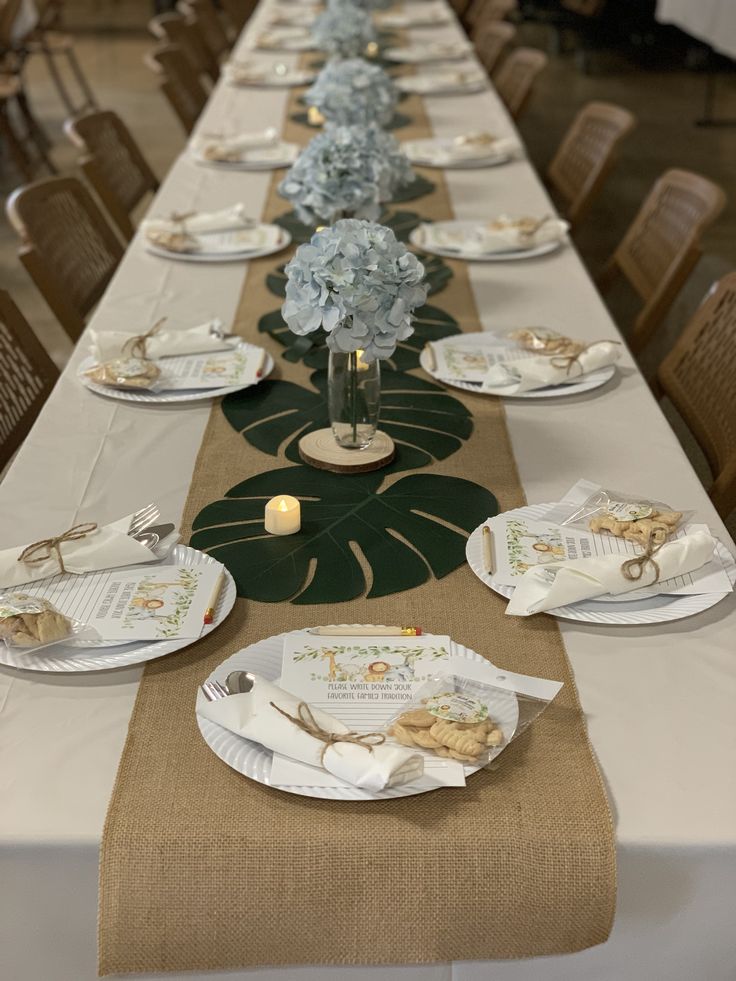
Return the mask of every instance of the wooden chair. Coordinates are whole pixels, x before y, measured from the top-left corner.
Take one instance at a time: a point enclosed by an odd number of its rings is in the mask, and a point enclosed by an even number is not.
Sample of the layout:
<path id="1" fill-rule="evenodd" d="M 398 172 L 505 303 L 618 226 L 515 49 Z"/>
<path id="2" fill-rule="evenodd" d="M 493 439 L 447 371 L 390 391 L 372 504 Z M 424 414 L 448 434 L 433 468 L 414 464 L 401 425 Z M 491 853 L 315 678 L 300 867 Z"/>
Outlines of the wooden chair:
<path id="1" fill-rule="evenodd" d="M 200 81 L 192 71 L 189 62 L 179 47 L 175 45 L 165 45 L 156 49 L 144 60 L 157 73 L 160 79 L 159 85 L 187 133 L 191 132 L 208 99 L 208 95 Z"/>
<path id="2" fill-rule="evenodd" d="M 597 279 L 599 287 L 604 294 L 621 273 L 644 302 L 627 338 L 632 351 L 639 352 L 655 332 L 701 255 L 700 236 L 722 211 L 727 198 L 720 187 L 700 175 L 688 171 L 672 169 L 668 171 L 657 180 L 623 239 Z"/>
<path id="3" fill-rule="evenodd" d="M 87 188 L 75 177 L 54 177 L 38 181 L 14 191 L 6 205 L 8 216 L 22 241 L 18 255 L 32 279 L 72 340 L 76 341 L 84 328 L 86 316 L 101 297 L 123 255 L 123 247 Z"/>
<path id="4" fill-rule="evenodd" d="M 564 137 L 547 171 L 547 181 L 565 203 L 565 217 L 574 226 L 588 209 L 602 187 L 614 163 L 616 151 L 621 141 L 636 126 L 636 117 L 627 110 L 612 104 L 600 102 L 590 102 L 580 110 Z"/>
<path id="5" fill-rule="evenodd" d="M 178 4 L 178 8 L 189 22 L 195 26 L 208 49 L 219 65 L 221 60 L 230 50 L 231 44 L 224 26 L 212 0 L 183 0 Z"/>
<path id="6" fill-rule="evenodd" d="M 70 140 L 85 153 L 78 162 L 83 172 L 127 241 L 134 236 L 134 228 L 129 215 L 147 193 L 158 191 L 159 183 L 125 124 L 113 111 L 98 111 L 65 121 L 65 130 Z"/>
<path id="7" fill-rule="evenodd" d="M 215 83 L 219 77 L 219 64 L 208 47 L 194 22 L 177 13 L 166 13 L 153 18 L 149 23 L 149 29 L 155 37 L 166 44 L 175 45 L 182 51 L 190 66 L 189 73 L 192 67 L 199 77 L 205 77 Z"/>
<path id="8" fill-rule="evenodd" d="M 503 20 L 518 8 L 517 0 L 474 0 L 466 9 L 462 19 L 468 33 L 473 39 L 477 30 L 487 23 Z"/>
<path id="9" fill-rule="evenodd" d="M 659 396 L 666 395 L 675 406 L 705 454 L 715 478 L 709 493 L 714 505 L 722 518 L 726 519 L 736 506 L 736 272 L 732 272 L 716 283 L 657 371 L 656 392 Z"/>
<path id="10" fill-rule="evenodd" d="M 473 0 L 449 0 L 450 5 L 458 18 L 462 21 L 470 6 Z"/>
<path id="11" fill-rule="evenodd" d="M 8 293 L 0 289 L 0 409 L 0 472 L 4 468 L 27 435 L 58 378 L 59 372 Z"/>
<path id="12" fill-rule="evenodd" d="M 239 35 L 255 10 L 258 5 L 259 0 L 221 0 L 221 7 L 230 25 L 235 36 Z"/>
<path id="13" fill-rule="evenodd" d="M 497 65 L 501 55 L 505 49 L 513 40 L 516 34 L 516 30 L 511 24 L 500 21 L 485 23 L 476 31 L 474 38 L 474 44 L 477 56 L 486 71 L 490 74 Z"/>
<path id="14" fill-rule="evenodd" d="M 523 47 L 513 50 L 493 76 L 493 83 L 511 115 L 515 120 L 519 118 L 528 103 L 536 78 L 549 62 L 547 56 L 539 50 Z"/>

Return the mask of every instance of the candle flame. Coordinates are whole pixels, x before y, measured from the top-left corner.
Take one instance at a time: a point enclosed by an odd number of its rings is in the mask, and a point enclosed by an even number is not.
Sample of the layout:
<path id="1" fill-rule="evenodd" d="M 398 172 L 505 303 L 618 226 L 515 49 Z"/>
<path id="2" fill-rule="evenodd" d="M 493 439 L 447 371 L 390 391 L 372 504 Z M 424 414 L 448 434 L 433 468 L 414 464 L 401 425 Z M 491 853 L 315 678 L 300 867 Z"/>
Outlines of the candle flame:
<path id="1" fill-rule="evenodd" d="M 288 510 L 288 506 L 287 502 L 285 498 L 281 498 L 278 504 L 278 510 L 282 511 L 284 512 Z"/>

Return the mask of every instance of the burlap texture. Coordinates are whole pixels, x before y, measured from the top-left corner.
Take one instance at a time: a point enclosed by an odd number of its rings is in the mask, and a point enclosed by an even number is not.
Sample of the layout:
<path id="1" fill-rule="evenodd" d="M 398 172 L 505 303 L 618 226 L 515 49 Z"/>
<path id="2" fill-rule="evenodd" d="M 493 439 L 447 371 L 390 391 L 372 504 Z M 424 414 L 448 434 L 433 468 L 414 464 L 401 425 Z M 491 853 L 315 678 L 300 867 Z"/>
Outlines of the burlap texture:
<path id="1" fill-rule="evenodd" d="M 145 668 L 107 817 L 100 863 L 99 961 L 101 974 L 222 969 L 285 964 L 404 964 L 571 953 L 607 939 L 615 907 L 615 851 L 610 813 L 559 631 L 552 618 L 515 619 L 504 617 L 505 601 L 490 593 L 465 566 L 444 579 L 382 599 L 306 607 L 239 600 L 228 621 L 209 638 Z M 564 688 L 551 708 L 501 756 L 497 769 L 474 774 L 466 787 L 390 801 L 359 803 L 311 799 L 280 792 L 246 779 L 215 758 L 200 736 L 193 709 L 198 684 L 227 656 L 258 639 L 293 628 L 340 622 L 421 624 L 427 631 L 446 633 L 509 670 L 563 680 Z M 525 503 L 499 400 L 453 392 L 473 411 L 474 433 L 459 452 L 430 468 L 432 473 L 461 476 L 491 488 L 504 510 Z M 198 511 L 251 474 L 292 464 L 263 455 L 234 432 L 215 404 L 202 444 L 182 522 L 185 541 Z M 282 376 L 309 387 L 307 368 L 282 361 L 277 344 L 255 332 L 259 316 L 279 306 L 263 280 L 278 260 L 272 257 L 251 262 L 234 329 L 272 350 Z M 451 261 L 456 277 L 433 301 L 453 314 L 465 329 L 479 329 L 465 265 Z M 453 215 L 441 171 L 425 172 L 438 185 L 435 194 L 403 207 L 437 219 Z M 420 98 L 412 97 L 400 106 L 415 122 L 399 133 L 402 138 L 430 135 Z M 276 175 L 265 213 L 269 218 L 287 210 L 275 193 Z M 305 143 L 311 133 L 287 121 L 286 138 Z"/>

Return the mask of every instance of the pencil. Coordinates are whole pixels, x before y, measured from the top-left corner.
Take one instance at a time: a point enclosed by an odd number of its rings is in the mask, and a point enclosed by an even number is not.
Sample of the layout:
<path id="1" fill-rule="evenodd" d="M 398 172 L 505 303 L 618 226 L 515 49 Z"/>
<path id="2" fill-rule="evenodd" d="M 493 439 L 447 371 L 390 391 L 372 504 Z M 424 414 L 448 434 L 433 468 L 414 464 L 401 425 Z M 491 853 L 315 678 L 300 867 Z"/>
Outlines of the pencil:
<path id="1" fill-rule="evenodd" d="M 330 626 L 311 628 L 308 632 L 315 635 L 329 636 L 421 636 L 423 631 L 421 627 L 377 626 L 358 626 Z"/>
<path id="2" fill-rule="evenodd" d="M 204 614 L 203 623 L 206 625 L 212 624 L 214 620 L 215 611 L 224 580 L 224 567 L 220 573 L 215 582 L 212 589 L 207 607 Z"/>
<path id="3" fill-rule="evenodd" d="M 268 355 L 267 351 L 264 348 L 259 364 L 259 366 L 256 372 L 256 378 L 261 378 L 264 370 Z"/>
<path id="4" fill-rule="evenodd" d="M 484 524 L 482 532 L 483 565 L 485 574 L 492 575 L 494 571 L 493 554 L 493 537 L 490 528 Z"/>

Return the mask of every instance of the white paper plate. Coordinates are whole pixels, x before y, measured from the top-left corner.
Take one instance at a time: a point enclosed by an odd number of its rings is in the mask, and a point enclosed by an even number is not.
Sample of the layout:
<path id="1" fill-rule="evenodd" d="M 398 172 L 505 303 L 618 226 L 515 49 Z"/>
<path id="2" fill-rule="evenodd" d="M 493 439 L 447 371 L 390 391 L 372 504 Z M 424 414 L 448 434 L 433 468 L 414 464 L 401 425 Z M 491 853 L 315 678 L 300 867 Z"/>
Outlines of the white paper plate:
<path id="1" fill-rule="evenodd" d="M 261 377 L 250 383 L 218 388 L 161 391 L 157 393 L 120 390 L 99 384 L 84 375 L 85 371 L 93 367 L 97 361 L 90 356 L 81 362 L 77 371 L 77 377 L 86 388 L 102 396 L 128 402 L 155 404 L 182 403 L 207 400 L 221 397 L 244 389 L 260 383 L 273 371 L 275 364 L 271 355 L 266 352 Z M 264 351 L 257 346 L 243 342 L 236 350 L 245 348 L 257 351 Z"/>
<path id="2" fill-rule="evenodd" d="M 507 163 L 514 158 L 515 154 L 511 151 L 480 157 L 450 160 L 445 162 L 438 162 L 436 158 L 422 153 L 423 147 L 430 151 L 435 147 L 452 144 L 452 139 L 447 139 L 428 138 L 408 141 L 401 145 L 403 150 L 412 164 L 439 169 L 478 169 L 499 166 Z M 416 148 L 417 152 L 410 152 L 409 146 Z"/>
<path id="3" fill-rule="evenodd" d="M 287 247 L 291 242 L 291 234 L 278 226 L 270 226 L 276 228 L 279 234 L 276 241 L 273 245 L 249 249 L 221 248 L 217 251 L 202 251 L 190 253 L 181 253 L 165 249 L 150 242 L 143 235 L 143 242 L 145 250 L 154 255 L 171 260 L 198 263 L 218 263 L 244 261 L 265 256 L 276 253 Z M 205 240 L 209 237 L 215 239 L 220 233 L 205 233 L 196 237 Z"/>
<path id="4" fill-rule="evenodd" d="M 444 257 L 453 258 L 464 261 L 481 262 L 494 262 L 517 261 L 535 258 L 549 254 L 558 250 L 567 242 L 567 237 L 557 240 L 544 243 L 536 247 L 505 252 L 483 253 L 469 253 L 449 248 L 443 248 L 423 241 L 422 224 L 410 233 L 410 243 L 427 253 L 431 253 Z M 436 223 L 438 225 L 451 225 L 457 227 L 478 225 L 475 221 L 447 221 Z"/>
<path id="5" fill-rule="evenodd" d="M 487 79 L 480 77 L 466 82 L 446 83 L 438 82 L 437 87 L 427 88 L 423 87 L 417 88 L 411 84 L 411 75 L 403 84 L 398 80 L 396 86 L 400 91 L 410 94 L 416 94 L 422 97 L 436 97 L 474 94 L 487 90 L 488 86 Z"/>
<path id="6" fill-rule="evenodd" d="M 515 395 L 494 395 L 482 391 L 479 384 L 462 380 L 451 380 L 440 377 L 438 373 L 432 371 L 430 367 L 430 357 L 425 347 L 420 353 L 420 365 L 424 371 L 434 379 L 452 387 L 475 394 L 491 397 L 522 399 L 559 398 L 575 394 L 580 394 L 597 388 L 603 385 L 613 377 L 616 372 L 616 365 L 610 365 L 589 373 L 578 381 L 525 392 Z M 439 346 L 443 341 L 433 342 L 433 346 Z M 445 339 L 451 341 L 457 341 L 457 337 Z"/>
<path id="7" fill-rule="evenodd" d="M 196 642 L 192 638 L 162 641 L 142 641 L 135 643 L 101 647 L 74 647 L 58 644 L 35 653 L 25 653 L 11 652 L 4 643 L 0 643 L 0 663 L 14 668 L 44 672 L 65 673 L 107 670 L 144 662 L 173 653 Z M 213 623 L 204 627 L 201 636 L 206 636 L 219 626 L 231 612 L 237 595 L 234 579 L 225 568 L 225 577 L 217 604 Z M 210 564 L 216 561 L 207 554 L 183 545 L 176 545 L 170 554 L 157 568 L 168 565 L 196 566 L 202 564 Z"/>
<path id="8" fill-rule="evenodd" d="M 642 590 L 636 592 L 643 597 L 635 600 L 633 593 L 623 597 L 608 596 L 546 611 L 550 615 L 580 622 L 610 625 L 639 625 L 666 622 L 685 618 L 710 608 L 730 594 L 712 593 L 690 595 L 652 594 Z M 466 545 L 466 558 L 472 570 L 480 580 L 496 592 L 508 599 L 513 595 L 514 587 L 495 583 L 493 578 L 484 572 L 482 556 L 482 524 L 470 536 Z M 554 504 L 549 503 L 518 508 L 505 513 L 518 515 L 529 520 L 542 520 Z M 728 550 L 718 541 L 716 550 L 732 583 L 736 583 L 736 562 Z"/>
<path id="9" fill-rule="evenodd" d="M 210 167 L 217 170 L 246 171 L 264 171 L 278 169 L 291 166 L 299 155 L 300 149 L 297 144 L 284 144 L 284 154 L 274 159 L 264 159 L 258 160 L 256 156 L 252 159 L 236 161 L 222 161 L 212 160 L 204 157 L 200 151 L 192 149 L 191 153 L 193 161 L 199 165 Z M 249 151 L 255 154 L 257 150 Z"/>
<path id="10" fill-rule="evenodd" d="M 354 787 L 277 786 L 271 784 L 270 776 L 271 772 L 272 752 L 258 744 L 237 735 L 197 714 L 197 723 L 207 744 L 218 757 L 238 772 L 258 782 L 296 795 L 335 800 L 371 800 L 395 798 L 415 795 L 439 788 L 435 785 L 423 786 L 421 781 L 373 793 Z M 284 639 L 287 633 L 282 633 L 251 645 L 228 658 L 204 680 L 224 680 L 229 672 L 236 670 L 249 670 L 275 683 L 281 675 Z M 491 708 L 491 714 L 503 732 L 505 746 L 511 738 L 518 723 L 518 700 L 512 692 L 504 693 L 499 692 Z M 465 660 L 481 665 L 479 676 L 487 679 L 490 684 L 502 672 L 477 653 L 461 645 L 451 642 L 452 659 Z M 466 777 L 481 768 L 476 766 L 465 766 Z M 205 700 L 202 690 L 197 691 L 197 705 L 203 704 Z M 371 625 L 365 625 L 365 633 L 370 635 Z M 304 631 L 297 630 L 288 633 L 300 633 Z"/>

